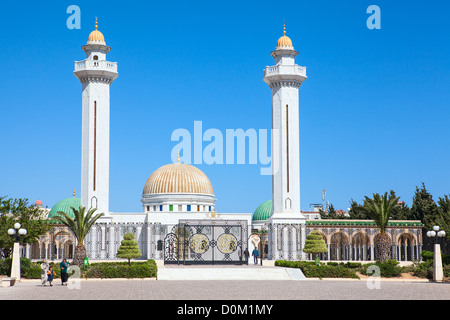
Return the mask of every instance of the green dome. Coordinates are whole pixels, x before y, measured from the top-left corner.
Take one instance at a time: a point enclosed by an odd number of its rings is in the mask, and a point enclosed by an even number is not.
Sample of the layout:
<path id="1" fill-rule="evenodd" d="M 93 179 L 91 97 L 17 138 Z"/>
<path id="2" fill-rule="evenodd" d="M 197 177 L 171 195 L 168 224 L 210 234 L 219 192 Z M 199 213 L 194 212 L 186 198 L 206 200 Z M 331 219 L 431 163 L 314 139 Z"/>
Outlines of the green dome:
<path id="1" fill-rule="evenodd" d="M 64 212 L 70 216 L 71 218 L 75 218 L 72 210 L 71 207 L 73 207 L 77 210 L 80 206 L 81 204 L 81 200 L 82 199 L 73 197 L 71 198 L 63 199 L 53 206 L 48 215 L 48 219 L 51 219 L 57 216 L 61 216 L 57 213 L 60 211 Z"/>
<path id="2" fill-rule="evenodd" d="M 255 221 L 267 220 L 271 217 L 273 213 L 273 209 L 272 200 L 267 200 L 259 206 L 257 208 L 254 213 L 252 217 L 252 220 Z"/>

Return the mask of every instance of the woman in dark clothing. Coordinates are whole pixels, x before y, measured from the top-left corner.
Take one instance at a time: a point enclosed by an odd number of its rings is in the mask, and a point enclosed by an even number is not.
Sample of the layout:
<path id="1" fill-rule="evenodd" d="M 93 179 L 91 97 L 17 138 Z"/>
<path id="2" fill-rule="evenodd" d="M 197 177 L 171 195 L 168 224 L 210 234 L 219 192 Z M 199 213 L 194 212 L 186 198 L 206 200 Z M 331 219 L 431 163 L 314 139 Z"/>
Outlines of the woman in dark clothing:
<path id="1" fill-rule="evenodd" d="M 69 264 L 66 260 L 65 257 L 61 263 L 60 262 L 61 274 L 61 284 L 63 285 L 67 285 L 68 279 L 68 270 Z"/>

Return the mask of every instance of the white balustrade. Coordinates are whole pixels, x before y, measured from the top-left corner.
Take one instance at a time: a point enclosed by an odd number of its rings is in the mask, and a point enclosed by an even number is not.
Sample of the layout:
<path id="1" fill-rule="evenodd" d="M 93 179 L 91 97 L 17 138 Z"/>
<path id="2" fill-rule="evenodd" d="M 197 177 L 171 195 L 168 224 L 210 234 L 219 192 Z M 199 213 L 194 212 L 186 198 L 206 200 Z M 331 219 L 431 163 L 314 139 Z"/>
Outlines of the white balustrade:
<path id="1" fill-rule="evenodd" d="M 100 61 L 96 60 L 85 60 L 81 61 L 76 61 L 75 64 L 75 71 L 84 70 L 103 69 L 109 70 L 110 71 L 117 72 L 117 62 L 111 62 L 104 60 Z"/>
<path id="2" fill-rule="evenodd" d="M 283 73 L 292 74 L 297 74 L 301 75 L 306 76 L 306 67 L 304 67 L 296 65 L 279 65 L 275 66 L 269 66 L 265 68 L 264 72 L 265 76 L 267 76 L 273 74 L 285 74 Z"/>

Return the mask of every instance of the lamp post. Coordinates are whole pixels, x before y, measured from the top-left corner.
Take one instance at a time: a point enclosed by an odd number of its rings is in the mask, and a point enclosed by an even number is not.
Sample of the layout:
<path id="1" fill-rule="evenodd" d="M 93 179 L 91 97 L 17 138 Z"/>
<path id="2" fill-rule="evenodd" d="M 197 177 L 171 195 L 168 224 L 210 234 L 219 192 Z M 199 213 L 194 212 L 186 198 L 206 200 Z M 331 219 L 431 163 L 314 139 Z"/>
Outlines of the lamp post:
<path id="1" fill-rule="evenodd" d="M 441 230 L 442 231 L 439 231 L 440 227 L 438 226 L 433 226 L 433 230 L 427 232 L 427 236 L 433 239 L 434 245 L 434 259 L 433 264 L 434 268 L 433 281 L 440 282 L 444 280 L 442 261 L 440 245 L 438 241 L 440 237 L 441 238 L 445 237 L 445 231 Z"/>
<path id="2" fill-rule="evenodd" d="M 12 236 L 16 235 L 15 236 L 15 240 L 13 248 L 12 261 L 11 274 L 11 278 L 15 278 L 16 280 L 20 280 L 20 251 L 19 236 L 23 236 L 27 234 L 27 230 L 21 227 L 20 223 L 15 223 L 14 225 L 14 229 L 8 229 L 8 234 Z"/>

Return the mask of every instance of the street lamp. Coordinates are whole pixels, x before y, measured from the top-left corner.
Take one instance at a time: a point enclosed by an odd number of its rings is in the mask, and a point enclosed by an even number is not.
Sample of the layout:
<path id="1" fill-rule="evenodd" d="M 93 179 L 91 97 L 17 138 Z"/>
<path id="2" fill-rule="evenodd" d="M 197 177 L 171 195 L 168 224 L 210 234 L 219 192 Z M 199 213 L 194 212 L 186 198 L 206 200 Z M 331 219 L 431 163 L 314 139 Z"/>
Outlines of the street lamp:
<path id="1" fill-rule="evenodd" d="M 14 229 L 11 228 L 7 231 L 9 235 L 14 236 L 15 234 L 15 240 L 13 248 L 12 261 L 11 274 L 11 278 L 16 278 L 16 280 L 20 280 L 20 251 L 19 236 L 23 236 L 27 234 L 27 230 L 21 227 L 20 223 L 15 223 L 14 225 Z"/>
<path id="2" fill-rule="evenodd" d="M 8 234 L 12 236 L 15 235 L 16 235 L 16 237 L 15 242 L 19 242 L 19 235 L 23 236 L 27 234 L 27 230 L 21 227 L 20 223 L 15 223 L 14 225 L 14 229 L 10 228 L 9 230 L 8 228 Z"/>
<path id="3" fill-rule="evenodd" d="M 443 271 L 440 245 L 438 240 L 441 238 L 445 237 L 446 234 L 444 230 L 439 231 L 440 227 L 438 226 L 433 226 L 433 230 L 427 232 L 426 234 L 428 237 L 433 239 L 434 245 L 434 269 L 433 280 L 437 282 L 442 282 L 444 279 Z"/>

